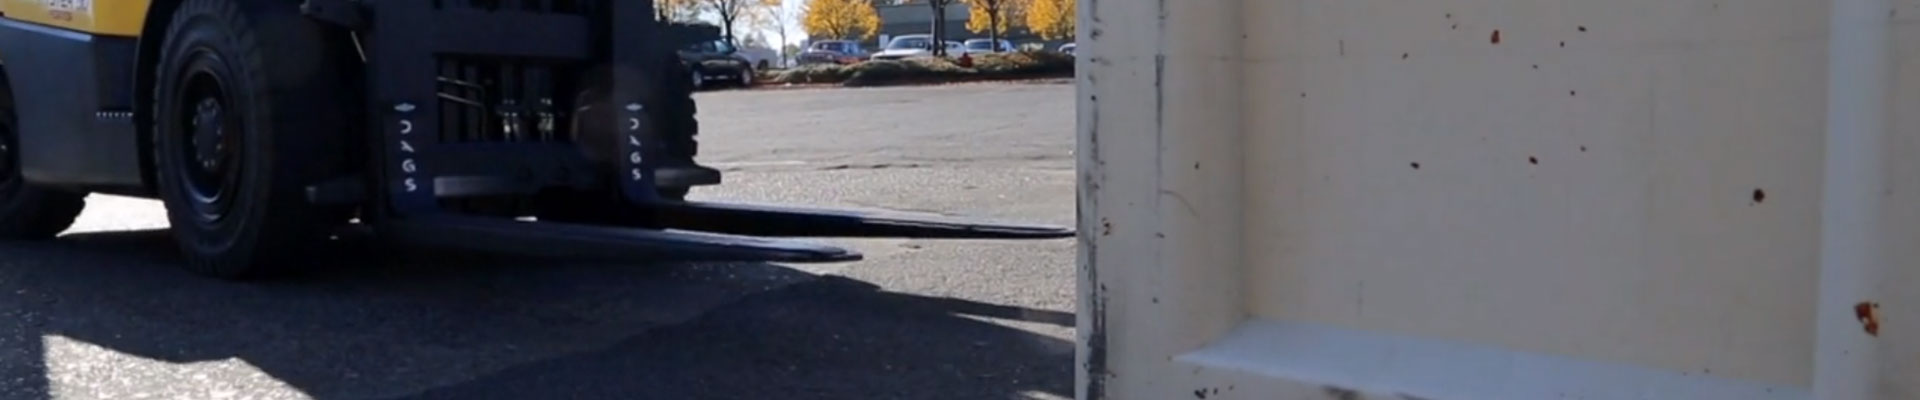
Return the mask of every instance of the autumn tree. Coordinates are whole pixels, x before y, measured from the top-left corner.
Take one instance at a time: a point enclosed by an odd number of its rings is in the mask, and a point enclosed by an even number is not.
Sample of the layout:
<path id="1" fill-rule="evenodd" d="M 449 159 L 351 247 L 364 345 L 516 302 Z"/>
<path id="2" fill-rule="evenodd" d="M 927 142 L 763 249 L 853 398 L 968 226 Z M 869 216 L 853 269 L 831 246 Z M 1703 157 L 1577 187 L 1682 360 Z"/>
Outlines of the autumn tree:
<path id="1" fill-rule="evenodd" d="M 767 39 L 762 33 L 756 32 L 751 32 L 740 38 L 740 46 L 745 47 L 762 47 L 770 49 L 774 47 L 769 43 Z"/>
<path id="2" fill-rule="evenodd" d="M 784 64 L 792 59 L 791 58 L 803 51 L 797 44 L 788 43 L 781 46 L 781 48 L 783 67 L 788 64 Z"/>
<path id="3" fill-rule="evenodd" d="M 789 34 L 799 18 L 796 12 L 800 7 L 789 7 L 781 0 L 766 0 L 769 4 L 749 19 L 754 27 L 761 29 L 771 29 L 779 35 L 779 48 L 781 52 L 782 66 L 792 55 L 784 49 L 789 41 Z"/>
<path id="4" fill-rule="evenodd" d="M 691 0 L 698 4 L 697 8 L 712 12 L 719 18 L 724 38 L 730 43 L 737 43 L 734 29 L 736 25 L 747 25 L 743 20 L 749 20 L 760 14 L 762 10 L 780 5 L 780 0 Z"/>
<path id="5" fill-rule="evenodd" d="M 1014 16 L 1028 1 L 1047 1 L 1045 0 L 963 0 L 969 7 L 969 17 L 965 27 L 971 32 L 978 33 L 987 32 L 995 48 L 1000 47 L 1000 40 L 1013 25 Z"/>
<path id="6" fill-rule="evenodd" d="M 873 37 L 879 29 L 880 21 L 877 11 L 868 0 L 807 0 L 801 27 L 810 37 L 830 39 L 863 39 Z"/>
<path id="7" fill-rule="evenodd" d="M 1025 20 L 1028 30 L 1041 37 L 1048 40 L 1067 38 L 1073 37 L 1075 30 L 1075 24 L 1077 16 L 1075 8 L 1076 0 L 1032 0 L 1025 12 Z"/>
<path id="8" fill-rule="evenodd" d="M 697 20 L 699 11 L 701 7 L 700 0 L 653 0 L 655 5 L 656 17 L 659 21 L 682 22 L 688 22 Z"/>
<path id="9" fill-rule="evenodd" d="M 931 44 L 931 50 L 935 56 L 947 56 L 945 43 L 947 40 L 946 36 L 947 28 L 946 14 L 945 10 L 947 6 L 955 2 L 957 0 L 926 0 L 931 8 L 932 23 Z"/>

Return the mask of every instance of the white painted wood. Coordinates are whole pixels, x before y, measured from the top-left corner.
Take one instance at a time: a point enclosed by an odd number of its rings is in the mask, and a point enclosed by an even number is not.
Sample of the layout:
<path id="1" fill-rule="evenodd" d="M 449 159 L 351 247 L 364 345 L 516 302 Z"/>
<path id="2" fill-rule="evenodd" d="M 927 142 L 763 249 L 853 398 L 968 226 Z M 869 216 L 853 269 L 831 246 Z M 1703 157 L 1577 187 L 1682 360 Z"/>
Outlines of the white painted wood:
<path id="1" fill-rule="evenodd" d="M 1920 176 L 1918 134 L 1920 90 L 1920 31 L 1888 0 L 1572 0 L 1546 3 L 1520 0 L 1197 0 L 1188 2 L 1089 0 L 1080 5 L 1081 398 L 1481 398 L 1920 399 L 1920 353 L 1910 332 L 1920 316 L 1920 203 L 1907 194 Z M 1852 312 L 1861 302 L 1879 303 L 1879 336 L 1868 335 Z"/>

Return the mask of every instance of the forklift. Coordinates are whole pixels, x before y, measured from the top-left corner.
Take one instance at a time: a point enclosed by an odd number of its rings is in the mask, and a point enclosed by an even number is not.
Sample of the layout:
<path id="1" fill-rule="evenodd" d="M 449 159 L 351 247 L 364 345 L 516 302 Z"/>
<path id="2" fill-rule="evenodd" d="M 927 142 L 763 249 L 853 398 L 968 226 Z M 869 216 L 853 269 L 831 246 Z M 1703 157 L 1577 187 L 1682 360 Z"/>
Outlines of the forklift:
<path id="1" fill-rule="evenodd" d="M 189 271 L 218 279 L 250 279 L 309 268 L 318 245 L 344 229 L 368 231 L 385 246 L 450 248 L 534 256 L 626 261 L 846 262 L 862 258 L 857 252 L 793 237 L 889 237 L 975 239 L 1049 239 L 1075 236 L 1069 228 L 967 221 L 956 218 L 687 200 L 691 188 L 721 183 L 721 171 L 696 163 L 698 124 L 689 68 L 676 57 L 677 42 L 646 0 L 25 0 L 0 2 L 0 240 L 51 240 L 72 226 L 90 192 L 161 200 L 171 229 Z"/>

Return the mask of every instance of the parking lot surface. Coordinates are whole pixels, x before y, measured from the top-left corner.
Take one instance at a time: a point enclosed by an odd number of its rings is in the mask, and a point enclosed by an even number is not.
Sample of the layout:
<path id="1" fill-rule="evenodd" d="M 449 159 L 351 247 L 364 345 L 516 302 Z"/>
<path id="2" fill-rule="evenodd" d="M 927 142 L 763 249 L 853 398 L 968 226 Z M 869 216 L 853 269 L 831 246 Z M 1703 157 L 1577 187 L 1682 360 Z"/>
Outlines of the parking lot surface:
<path id="1" fill-rule="evenodd" d="M 1072 397 L 1073 240 L 1014 241 L 864 240 L 822 239 L 867 253 L 861 262 L 817 265 L 701 264 L 607 265 L 430 253 L 394 255 L 340 243 L 323 271 L 288 279 L 246 284 L 207 280 L 181 272 L 157 202 L 96 195 L 74 230 L 55 242 L 0 245 L 0 399 L 537 399 L 747 398 L 752 399 L 975 399 Z M 694 190 L 696 199 L 922 211 L 1061 225 L 1073 224 L 1073 87 L 1069 85 L 977 84 L 915 88 L 722 91 L 701 93 L 702 161 L 726 170 L 726 185 Z"/>

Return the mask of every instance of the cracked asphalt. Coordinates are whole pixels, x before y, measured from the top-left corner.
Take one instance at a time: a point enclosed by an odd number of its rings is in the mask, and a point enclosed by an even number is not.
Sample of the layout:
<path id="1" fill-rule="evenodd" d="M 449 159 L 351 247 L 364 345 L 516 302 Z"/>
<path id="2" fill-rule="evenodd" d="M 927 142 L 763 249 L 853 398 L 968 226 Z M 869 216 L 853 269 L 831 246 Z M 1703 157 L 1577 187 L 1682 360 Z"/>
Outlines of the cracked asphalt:
<path id="1" fill-rule="evenodd" d="M 829 399 L 1059 399 L 1072 397 L 1073 240 L 979 241 L 820 239 L 864 252 L 867 260 L 841 264 L 596 264 L 441 253 L 386 254 L 351 242 L 334 243 L 324 271 L 269 282 L 233 283 L 196 278 L 181 271 L 158 203 L 96 194 L 77 226 L 59 241 L 0 245 L 0 399 Z M 702 161 L 727 170 L 726 185 L 695 190 L 696 199 L 919 211 L 1055 225 L 1073 225 L 1073 86 L 1064 84 L 974 84 L 935 87 L 702 92 Z"/>

